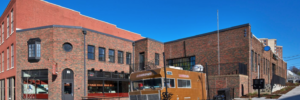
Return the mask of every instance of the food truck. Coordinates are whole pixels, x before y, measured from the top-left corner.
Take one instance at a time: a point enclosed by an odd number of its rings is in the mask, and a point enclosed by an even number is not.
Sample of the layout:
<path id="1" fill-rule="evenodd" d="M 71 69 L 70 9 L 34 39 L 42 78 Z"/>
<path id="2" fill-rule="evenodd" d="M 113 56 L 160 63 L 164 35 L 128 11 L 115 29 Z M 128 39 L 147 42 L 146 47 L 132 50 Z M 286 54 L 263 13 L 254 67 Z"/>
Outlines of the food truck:
<path id="1" fill-rule="evenodd" d="M 166 96 L 164 95 L 166 91 L 166 90 L 165 86 L 167 86 L 167 90 L 169 95 L 169 99 L 167 100 L 202 100 L 207 98 L 206 84 L 206 74 L 204 73 L 192 71 L 183 70 L 179 68 L 173 67 L 175 68 L 166 68 L 166 76 L 167 80 L 165 81 L 168 82 L 164 86 L 165 76 L 164 68 L 160 68 L 149 70 L 144 71 L 134 72 L 130 75 L 131 87 L 132 91 L 130 92 L 129 93 L 130 100 L 163 100 Z"/>

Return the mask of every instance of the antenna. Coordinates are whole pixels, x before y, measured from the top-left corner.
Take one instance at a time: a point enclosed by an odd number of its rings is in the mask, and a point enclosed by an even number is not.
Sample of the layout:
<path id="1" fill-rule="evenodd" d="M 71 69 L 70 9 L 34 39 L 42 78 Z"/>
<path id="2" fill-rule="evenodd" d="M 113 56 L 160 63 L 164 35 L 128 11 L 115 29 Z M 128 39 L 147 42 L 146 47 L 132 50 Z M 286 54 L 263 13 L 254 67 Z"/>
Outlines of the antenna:
<path id="1" fill-rule="evenodd" d="M 219 18 L 218 9 L 217 12 L 217 30 L 218 44 L 218 75 L 220 75 L 220 53 L 219 40 Z"/>

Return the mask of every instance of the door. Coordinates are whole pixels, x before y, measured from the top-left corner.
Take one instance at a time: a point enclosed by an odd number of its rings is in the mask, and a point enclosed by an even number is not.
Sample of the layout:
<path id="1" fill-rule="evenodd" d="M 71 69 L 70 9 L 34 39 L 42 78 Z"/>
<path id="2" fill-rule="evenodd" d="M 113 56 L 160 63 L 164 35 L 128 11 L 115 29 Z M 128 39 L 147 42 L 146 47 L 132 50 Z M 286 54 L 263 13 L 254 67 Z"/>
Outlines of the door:
<path id="1" fill-rule="evenodd" d="M 70 69 L 65 69 L 64 71 L 63 69 L 62 76 L 62 100 L 74 100 L 74 74 L 72 70 Z"/>
<path id="2" fill-rule="evenodd" d="M 139 58 L 140 58 L 139 61 L 139 70 L 145 70 L 145 65 L 144 61 L 145 63 L 145 58 L 144 53 L 140 53 Z"/>

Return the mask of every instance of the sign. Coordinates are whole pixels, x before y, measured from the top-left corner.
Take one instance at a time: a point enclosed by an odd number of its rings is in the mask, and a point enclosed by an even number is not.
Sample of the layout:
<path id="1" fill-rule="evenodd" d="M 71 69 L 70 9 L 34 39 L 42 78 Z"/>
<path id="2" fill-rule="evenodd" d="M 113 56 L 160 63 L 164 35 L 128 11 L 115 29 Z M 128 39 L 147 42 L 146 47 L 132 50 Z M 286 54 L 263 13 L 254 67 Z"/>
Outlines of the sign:
<path id="1" fill-rule="evenodd" d="M 52 70 L 52 74 L 55 75 L 57 75 L 57 69 L 56 71 L 57 67 L 57 63 L 53 64 Z"/>
<path id="2" fill-rule="evenodd" d="M 271 48 L 269 46 L 265 46 L 264 49 L 264 51 L 269 51 Z"/>
<path id="3" fill-rule="evenodd" d="M 152 72 L 150 72 L 148 73 L 139 74 L 135 77 L 141 77 L 148 76 L 152 75 Z"/>
<path id="4" fill-rule="evenodd" d="M 264 89 L 265 87 L 265 80 L 263 79 L 253 79 L 253 89 Z"/>
<path id="5" fill-rule="evenodd" d="M 178 77 L 189 78 L 189 75 L 181 74 L 178 75 L 180 76 Z"/>
<path id="6" fill-rule="evenodd" d="M 172 71 L 167 71 L 167 75 L 172 75 Z"/>
<path id="7" fill-rule="evenodd" d="M 70 70 L 67 70 L 67 74 L 70 74 Z"/>

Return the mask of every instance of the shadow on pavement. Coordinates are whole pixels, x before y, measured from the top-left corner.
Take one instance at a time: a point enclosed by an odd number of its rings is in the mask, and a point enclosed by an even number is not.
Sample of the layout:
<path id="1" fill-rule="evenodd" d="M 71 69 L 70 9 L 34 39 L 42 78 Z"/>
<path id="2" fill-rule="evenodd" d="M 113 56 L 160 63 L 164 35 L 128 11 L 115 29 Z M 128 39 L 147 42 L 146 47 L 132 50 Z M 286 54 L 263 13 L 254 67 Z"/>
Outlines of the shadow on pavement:
<path id="1" fill-rule="evenodd" d="M 300 100 L 300 95 L 296 95 L 294 96 L 293 96 L 285 98 L 284 98 L 278 100 Z M 299 92 L 300 92 L 300 91 L 299 90 Z"/>

